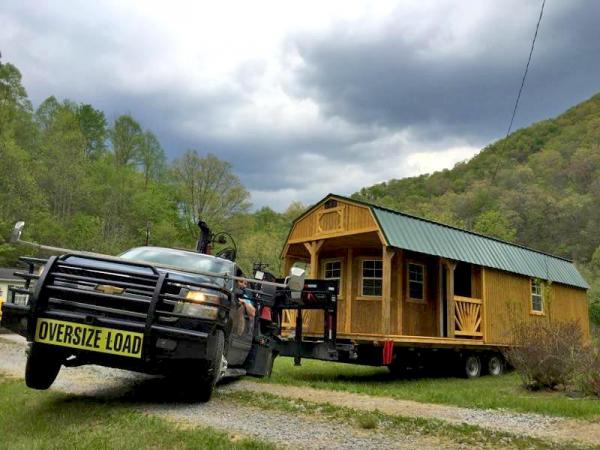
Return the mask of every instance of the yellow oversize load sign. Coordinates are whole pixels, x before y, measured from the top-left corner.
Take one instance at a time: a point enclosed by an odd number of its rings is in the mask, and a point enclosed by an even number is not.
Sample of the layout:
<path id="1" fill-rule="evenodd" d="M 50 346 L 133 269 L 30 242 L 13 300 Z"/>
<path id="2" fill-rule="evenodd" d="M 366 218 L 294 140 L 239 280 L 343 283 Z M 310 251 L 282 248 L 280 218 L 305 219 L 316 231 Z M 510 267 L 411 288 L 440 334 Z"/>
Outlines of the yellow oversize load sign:
<path id="1" fill-rule="evenodd" d="M 137 358 L 141 358 L 143 333 L 132 332 L 57 320 L 41 318 L 37 320 L 35 341 L 55 345 Z"/>

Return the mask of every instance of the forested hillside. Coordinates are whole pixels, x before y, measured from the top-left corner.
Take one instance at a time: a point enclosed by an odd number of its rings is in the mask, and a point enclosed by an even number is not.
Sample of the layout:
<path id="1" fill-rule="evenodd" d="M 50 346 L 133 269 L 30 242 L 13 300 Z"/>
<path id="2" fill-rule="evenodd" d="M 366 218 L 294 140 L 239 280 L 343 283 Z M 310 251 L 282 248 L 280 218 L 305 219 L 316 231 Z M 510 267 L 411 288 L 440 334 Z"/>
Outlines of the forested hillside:
<path id="1" fill-rule="evenodd" d="M 268 263 L 273 271 L 280 272 L 279 253 L 291 222 L 306 206 L 295 202 L 282 214 L 266 208 L 251 213 L 248 192 L 232 171 L 230 164 L 211 153 L 220 149 L 188 150 L 183 156 L 169 163 L 157 137 L 129 115 L 121 115 L 109 124 L 104 113 L 91 105 L 49 97 L 34 111 L 15 65 L 0 64 L 0 266 L 13 265 L 25 249 L 12 247 L 5 241 L 15 220 L 27 221 L 25 238 L 57 246 L 116 254 L 130 247 L 145 244 L 193 248 L 197 235 L 196 221 L 201 217 L 217 231 L 227 231 L 237 238 L 241 265 L 247 270 L 258 260 Z M 595 320 L 600 323 L 600 127 L 600 94 L 553 119 L 539 122 L 485 148 L 477 156 L 448 170 L 422 176 L 391 181 L 363 189 L 353 196 L 361 199 L 498 237 L 574 259 L 592 286 L 591 299 L 596 302 Z"/>
<path id="2" fill-rule="evenodd" d="M 556 118 L 540 122 L 511 134 L 508 138 L 491 144 L 469 161 L 457 164 L 453 169 L 422 176 L 390 181 L 363 189 L 353 196 L 360 199 L 463 227 L 573 259 L 592 285 L 591 298 L 597 302 L 600 297 L 600 93 Z"/>
<path id="3" fill-rule="evenodd" d="M 249 193 L 233 173 L 230 164 L 209 153 L 218 149 L 189 150 L 180 158 L 168 164 L 160 143 L 151 130 L 145 130 L 131 115 L 121 115 L 109 124 L 104 113 L 90 105 L 49 97 L 34 111 L 21 80 L 21 75 L 15 66 L 6 63 L 0 65 L 0 266 L 14 265 L 18 256 L 28 249 L 9 246 L 6 239 L 15 221 L 23 220 L 27 222 L 24 238 L 56 246 L 115 254 L 133 246 L 144 245 L 148 237 L 149 244 L 193 248 L 198 232 L 196 221 L 201 218 L 211 225 L 215 231 L 226 231 L 235 236 L 239 248 L 240 262 L 248 270 L 257 259 L 269 263 L 272 270 L 278 272 L 280 267 L 279 252 L 292 219 L 305 207 L 300 204 L 292 204 L 286 213 L 280 214 L 266 208 L 250 214 Z"/>

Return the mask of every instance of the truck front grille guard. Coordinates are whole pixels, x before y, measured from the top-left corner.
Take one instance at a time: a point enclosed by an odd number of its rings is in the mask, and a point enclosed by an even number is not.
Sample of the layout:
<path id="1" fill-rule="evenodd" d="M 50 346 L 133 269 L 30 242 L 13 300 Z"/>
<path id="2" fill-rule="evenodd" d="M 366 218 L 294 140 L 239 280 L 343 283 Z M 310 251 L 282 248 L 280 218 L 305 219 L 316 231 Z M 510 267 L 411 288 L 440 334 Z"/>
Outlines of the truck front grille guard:
<path id="1" fill-rule="evenodd" d="M 25 288 L 11 288 L 13 292 L 29 295 L 29 304 L 26 308 L 30 311 L 27 333 L 28 340 L 34 340 L 36 319 L 42 313 L 47 317 L 84 319 L 86 323 L 93 324 L 124 325 L 142 332 L 148 337 L 155 331 L 172 336 L 195 337 L 206 337 L 206 333 L 157 323 L 157 318 L 164 317 L 202 320 L 174 312 L 175 305 L 184 299 L 179 294 L 182 285 L 214 291 L 230 298 L 231 294 L 225 289 L 208 283 L 184 282 L 168 278 L 170 274 L 158 272 L 153 266 L 126 261 L 118 262 L 113 260 L 107 261 L 99 257 L 74 255 L 81 259 L 110 263 L 110 268 L 95 267 L 80 263 L 66 261 L 71 255 L 67 254 L 59 257 L 54 256 L 47 260 L 32 258 L 21 258 L 22 262 L 29 265 L 29 272 L 18 271 L 14 273 L 26 280 Z M 34 266 L 43 263 L 47 264 L 41 276 L 34 273 Z M 108 287 L 112 290 L 122 290 L 120 294 L 97 291 L 98 286 Z M 35 279 L 35 288 L 31 289 L 30 284 Z"/>

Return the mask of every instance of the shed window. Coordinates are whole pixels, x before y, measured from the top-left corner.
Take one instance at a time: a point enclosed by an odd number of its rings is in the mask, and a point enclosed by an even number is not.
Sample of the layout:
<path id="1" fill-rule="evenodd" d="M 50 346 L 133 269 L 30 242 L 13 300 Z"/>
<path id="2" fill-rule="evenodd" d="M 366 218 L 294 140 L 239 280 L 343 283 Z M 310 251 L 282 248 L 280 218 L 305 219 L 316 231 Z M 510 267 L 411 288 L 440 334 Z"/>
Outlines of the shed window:
<path id="1" fill-rule="evenodd" d="M 425 300 L 425 266 L 421 264 L 413 263 L 408 263 L 408 288 L 409 298 L 415 300 Z"/>
<path id="2" fill-rule="evenodd" d="M 338 280 L 338 291 L 341 296 L 342 293 L 342 285 L 341 281 L 342 277 L 342 260 L 325 260 L 323 263 L 323 278 L 327 280 Z"/>
<path id="3" fill-rule="evenodd" d="M 362 260 L 362 296 L 382 296 L 382 260 Z"/>
<path id="4" fill-rule="evenodd" d="M 543 306 L 542 287 L 540 279 L 531 279 L 531 308 L 532 312 L 543 313 Z"/>

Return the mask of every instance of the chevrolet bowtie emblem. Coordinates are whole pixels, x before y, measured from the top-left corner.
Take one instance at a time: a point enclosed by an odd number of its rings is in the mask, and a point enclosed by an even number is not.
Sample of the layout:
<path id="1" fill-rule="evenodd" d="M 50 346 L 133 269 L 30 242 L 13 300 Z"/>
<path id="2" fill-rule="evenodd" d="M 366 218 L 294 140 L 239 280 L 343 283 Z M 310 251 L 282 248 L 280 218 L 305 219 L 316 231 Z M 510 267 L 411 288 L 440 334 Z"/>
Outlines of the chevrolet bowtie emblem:
<path id="1" fill-rule="evenodd" d="M 124 289 L 125 288 L 109 285 L 104 284 L 100 284 L 96 286 L 95 290 L 102 292 L 106 294 L 113 294 L 111 295 L 119 294 L 123 293 Z"/>

